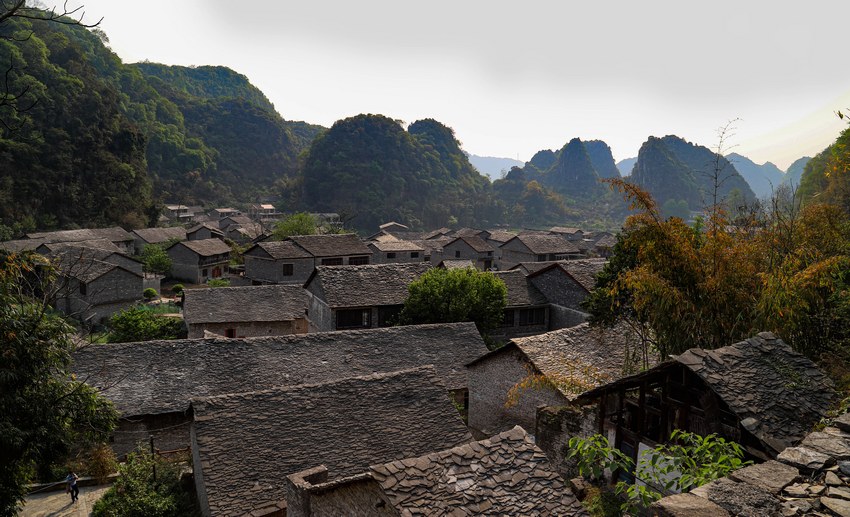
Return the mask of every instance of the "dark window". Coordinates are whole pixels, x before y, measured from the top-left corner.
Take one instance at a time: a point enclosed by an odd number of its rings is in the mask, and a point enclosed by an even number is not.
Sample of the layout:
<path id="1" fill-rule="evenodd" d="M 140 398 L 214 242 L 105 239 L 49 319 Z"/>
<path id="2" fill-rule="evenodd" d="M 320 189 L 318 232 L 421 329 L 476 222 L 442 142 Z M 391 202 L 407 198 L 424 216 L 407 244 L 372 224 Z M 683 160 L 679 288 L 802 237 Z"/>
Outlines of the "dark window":
<path id="1" fill-rule="evenodd" d="M 236 337 L 236 333 L 235 329 L 231 328 L 227 328 L 225 331 L 225 337 L 230 338 L 234 338 Z"/>
<path id="2" fill-rule="evenodd" d="M 487 254 L 488 256 L 492 256 L 493 254 L 493 252 L 492 251 L 488 251 Z"/>
<path id="3" fill-rule="evenodd" d="M 537 255 L 537 261 L 540 262 L 546 261 L 547 257 L 546 255 L 542 254 L 541 255 Z"/>
<path id="4" fill-rule="evenodd" d="M 424 259 L 425 262 L 430 262 L 431 258 L 430 256 L 425 256 Z"/>
<path id="5" fill-rule="evenodd" d="M 456 250 L 455 253 L 455 258 L 460 258 L 461 254 L 460 250 Z"/>
<path id="6" fill-rule="evenodd" d="M 545 308 L 535 308 L 533 309 L 521 309 L 519 312 L 519 325 L 523 326 L 536 325 L 543 325 L 545 322 Z"/>
<path id="7" fill-rule="evenodd" d="M 282 269 L 282 275 L 285 276 L 293 276 L 294 274 L 294 265 L 292 264 L 283 264 Z"/>
<path id="8" fill-rule="evenodd" d="M 356 257 L 351 257 L 349 260 L 349 265 L 364 265 L 369 264 L 369 257 L 367 256 L 360 256 Z"/>
<path id="9" fill-rule="evenodd" d="M 79 285 L 79 291 L 81 295 L 86 295 L 87 293 L 87 284 L 84 282 L 80 282 Z"/>
<path id="10" fill-rule="evenodd" d="M 371 327 L 371 310 L 367 309 L 352 309 L 348 310 L 340 310 L 336 312 L 336 329 L 359 328 L 367 328 Z"/>
<path id="11" fill-rule="evenodd" d="M 419 252 L 413 251 L 415 252 L 411 252 L 410 255 L 411 258 L 418 258 L 419 256 Z"/>
<path id="12" fill-rule="evenodd" d="M 393 307 L 380 307 L 378 310 L 378 327 L 387 327 L 392 326 L 397 323 L 399 314 L 403 306 L 395 306 Z"/>
<path id="13" fill-rule="evenodd" d="M 207 277 L 208 275 L 208 269 L 203 269 L 202 272 L 202 277 Z"/>
<path id="14" fill-rule="evenodd" d="M 341 258 L 328 258 L 322 259 L 321 264 L 321 265 L 332 266 L 343 265 L 343 258 L 339 257 Z"/>
<path id="15" fill-rule="evenodd" d="M 483 268 L 486 270 L 488 270 L 492 268 L 492 260 L 488 259 L 483 261 Z"/>
<path id="16" fill-rule="evenodd" d="M 514 317 L 515 313 L 514 309 L 505 309 L 503 316 L 502 326 L 507 327 L 514 327 Z"/>
<path id="17" fill-rule="evenodd" d="M 386 256 L 388 259 L 392 259 L 396 258 L 396 253 L 394 252 L 388 252 Z"/>

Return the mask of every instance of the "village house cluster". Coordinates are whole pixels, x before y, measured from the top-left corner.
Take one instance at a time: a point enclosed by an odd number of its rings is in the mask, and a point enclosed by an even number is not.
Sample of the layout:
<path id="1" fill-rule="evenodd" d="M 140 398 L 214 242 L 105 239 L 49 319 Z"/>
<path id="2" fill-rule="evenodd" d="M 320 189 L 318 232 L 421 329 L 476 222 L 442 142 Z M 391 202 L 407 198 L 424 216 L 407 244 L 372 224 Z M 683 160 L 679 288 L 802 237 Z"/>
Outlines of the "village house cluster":
<path id="1" fill-rule="evenodd" d="M 189 451 L 198 501 L 203 515 L 308 516 L 363 515 L 589 515 L 576 498 L 575 464 L 564 458 L 568 439 L 600 433 L 632 459 L 667 438 L 674 428 L 738 441 L 757 464 L 737 478 L 722 480 L 700 493 L 665 498 L 654 506 L 659 515 L 689 515 L 689 508 L 703 508 L 703 515 L 735 515 L 734 490 L 759 491 L 754 501 L 782 510 L 798 499 L 817 499 L 798 483 L 799 475 L 850 459 L 850 425 L 845 420 L 821 433 L 808 433 L 837 402 L 834 387 L 816 365 L 767 332 L 713 351 L 693 349 L 665 361 L 648 353 L 640 335 L 625 324 L 605 329 L 590 326 L 581 306 L 616 240 L 613 235 L 559 227 L 544 231 L 448 229 L 417 233 L 394 221 L 363 240 L 352 234 L 294 236 L 282 241 L 268 240 L 268 225 L 281 216 L 271 205 L 256 205 L 245 214 L 225 207 L 200 216 L 195 207 L 168 205 L 166 219 L 177 226 L 125 232 L 119 228 L 41 233 L 0 244 L 9 251 L 33 250 L 55 259 L 64 282 L 56 297 L 56 308 L 93 324 L 138 301 L 145 286 L 159 286 L 162 277 L 145 273 L 137 257 L 147 244 L 164 244 L 173 264 L 170 276 L 187 283 L 181 303 L 188 339 L 82 346 L 74 355 L 73 372 L 111 399 L 122 416 L 110 444 L 120 457 L 151 440 L 158 451 Z M 501 346 L 488 346 L 472 322 L 396 326 L 410 284 L 431 268 L 471 267 L 493 271 L 508 287 L 503 323 L 490 337 Z M 226 241 L 243 243 L 244 267 L 233 267 L 232 248 Z M 203 284 L 218 277 L 231 279 L 231 287 L 207 288 Z M 850 465 L 828 481 L 846 488 Z M 803 495 L 795 500 L 787 492 L 794 485 Z"/>

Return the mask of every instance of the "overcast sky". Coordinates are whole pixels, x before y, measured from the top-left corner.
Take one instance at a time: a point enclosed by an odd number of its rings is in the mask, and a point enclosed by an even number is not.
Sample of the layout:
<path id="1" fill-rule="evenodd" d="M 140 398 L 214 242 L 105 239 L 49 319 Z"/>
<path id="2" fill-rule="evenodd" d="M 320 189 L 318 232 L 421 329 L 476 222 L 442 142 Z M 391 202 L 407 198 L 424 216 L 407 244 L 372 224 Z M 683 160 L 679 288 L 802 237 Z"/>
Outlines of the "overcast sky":
<path id="1" fill-rule="evenodd" d="M 144 2 L 85 0 L 86 20 L 101 18 L 113 50 L 127 63 L 144 60 L 179 65 L 226 65 L 245 75 L 267 95 L 284 118 L 330 126 L 335 120 L 361 113 L 380 113 L 408 123 L 430 116 L 453 128 L 467 151 L 474 154 L 529 159 L 538 149 L 558 149 L 573 137 L 604 140 L 611 146 L 616 160 L 634 156 L 648 136 L 674 134 L 710 147 L 717 145 L 716 129 L 738 117 L 732 150 L 760 162 L 771 160 L 783 169 L 799 156 L 816 154 L 833 141 L 845 126 L 832 112 L 850 107 L 850 68 L 845 60 L 850 0 L 800 2 L 755 0 L 669 1 L 517 1 L 485 0 L 286 1 L 150 0 Z"/>

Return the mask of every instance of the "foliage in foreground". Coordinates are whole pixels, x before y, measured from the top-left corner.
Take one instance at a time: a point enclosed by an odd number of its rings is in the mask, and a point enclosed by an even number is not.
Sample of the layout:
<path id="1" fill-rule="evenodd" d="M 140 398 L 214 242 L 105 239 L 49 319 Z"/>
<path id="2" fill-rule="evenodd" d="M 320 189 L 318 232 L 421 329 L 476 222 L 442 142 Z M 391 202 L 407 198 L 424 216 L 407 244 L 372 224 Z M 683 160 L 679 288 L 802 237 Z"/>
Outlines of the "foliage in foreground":
<path id="1" fill-rule="evenodd" d="M 128 454 L 127 462 L 119 466 L 119 476 L 115 483 L 94 506 L 92 514 L 95 517 L 163 517 L 197 515 L 198 511 L 191 495 L 181 483 L 179 465 L 168 462 L 143 450 Z M 154 480 L 154 469 L 157 475 Z"/>
<path id="2" fill-rule="evenodd" d="M 623 512 L 638 513 L 666 494 L 685 492 L 722 477 L 752 463 L 743 461 L 743 450 L 737 443 L 726 440 L 714 434 L 703 437 L 696 434 L 674 429 L 669 442 L 643 452 L 637 463 L 618 449 L 611 446 L 605 437 L 597 434 L 587 438 L 574 437 L 570 439 L 567 458 L 576 458 L 580 475 L 595 481 L 601 480 L 606 469 L 612 472 L 623 471 L 631 473 L 638 480 L 646 485 L 632 484 L 621 481 L 617 483 L 616 493 L 626 499 L 621 508 Z"/>
<path id="3" fill-rule="evenodd" d="M 481 334 L 486 334 L 499 326 L 503 319 L 504 310 L 507 302 L 507 289 L 503 281 L 491 273 L 479 271 L 473 268 L 455 269 L 433 268 L 409 285 L 409 295 L 400 314 L 400 323 L 408 324 L 443 323 L 473 321 Z"/>
<path id="4" fill-rule="evenodd" d="M 133 306 L 112 316 L 107 325 L 109 330 L 108 341 L 114 343 L 169 339 L 177 339 L 185 335 L 183 321 L 178 318 L 161 316 L 143 306 Z"/>
<path id="5" fill-rule="evenodd" d="M 35 297 L 37 293 L 43 293 L 49 283 L 41 280 L 50 274 L 48 266 L 35 255 L 0 254 L 0 358 L 0 442 L 0 515 L 14 514 L 25 493 L 25 486 L 37 474 L 45 478 L 50 465 L 60 462 L 74 449 L 84 449 L 104 441 L 111 433 L 117 419 L 117 413 L 111 403 L 90 386 L 73 378 L 70 370 L 71 356 L 76 344 L 70 339 L 73 329 L 59 317 L 49 312 L 45 299 Z"/>

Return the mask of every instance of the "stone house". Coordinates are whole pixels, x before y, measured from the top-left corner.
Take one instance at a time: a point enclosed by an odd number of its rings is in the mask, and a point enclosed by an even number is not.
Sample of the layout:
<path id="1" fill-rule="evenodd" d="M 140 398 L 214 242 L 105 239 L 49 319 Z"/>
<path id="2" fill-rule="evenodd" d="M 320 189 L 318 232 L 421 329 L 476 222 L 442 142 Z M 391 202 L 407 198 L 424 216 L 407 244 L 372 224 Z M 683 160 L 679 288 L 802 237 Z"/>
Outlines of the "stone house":
<path id="1" fill-rule="evenodd" d="M 468 235 L 454 238 L 443 245 L 443 259 L 466 260 L 471 260 L 477 269 L 484 271 L 491 270 L 494 266 L 494 248 L 488 244 L 480 237 L 476 235 Z"/>
<path id="2" fill-rule="evenodd" d="M 180 204 L 166 204 L 164 207 L 164 215 L 169 219 L 183 219 L 187 220 L 191 219 L 193 214 L 188 206 Z"/>
<path id="3" fill-rule="evenodd" d="M 143 251 L 146 245 L 151 244 L 163 245 L 171 241 L 182 241 L 187 239 L 187 230 L 183 227 L 164 227 L 162 228 L 150 228 L 134 230 L 131 232 L 134 239 L 134 249 L 136 255 L 140 255 Z"/>
<path id="4" fill-rule="evenodd" d="M 501 246 L 511 239 L 517 236 L 516 232 L 498 229 L 491 230 L 487 230 L 482 237 L 494 250 L 495 266 L 501 268 L 502 256 Z"/>
<path id="5" fill-rule="evenodd" d="M 333 267 L 319 266 L 303 285 L 309 296 L 309 316 L 311 332 L 322 332 L 355 328 L 387 327 L 393 325 L 408 295 L 408 286 L 432 267 L 427 262 L 414 264 L 381 264 Z"/>
<path id="6" fill-rule="evenodd" d="M 263 223 L 273 221 L 281 217 L 282 213 L 278 211 L 274 205 L 266 203 L 257 203 L 249 206 L 248 215 L 253 220 Z"/>
<path id="7" fill-rule="evenodd" d="M 326 235 L 293 236 L 288 239 L 309 253 L 314 259 L 314 266 L 362 265 L 370 263 L 372 252 L 355 234 L 332 234 Z"/>
<path id="8" fill-rule="evenodd" d="M 61 242 L 45 242 L 38 239 L 25 239 L 17 242 L 26 243 L 35 243 L 36 247 L 28 246 L 23 247 L 22 250 L 33 250 L 43 255 L 54 255 L 69 248 L 85 248 L 91 250 L 101 250 L 116 253 L 125 254 L 121 249 L 110 241 L 105 239 L 97 239 L 81 241 Z M 8 241 L 4 244 L 17 241 Z"/>
<path id="9" fill-rule="evenodd" d="M 520 264 L 515 268 L 527 270 L 527 279 L 540 291 L 550 304 L 550 315 L 551 321 L 550 328 L 554 329 L 570 327 L 579 324 L 588 317 L 581 304 L 595 287 L 596 276 L 602 269 L 607 262 L 603 259 L 581 259 L 568 261 L 529 263 Z"/>
<path id="10" fill-rule="evenodd" d="M 797 445 L 833 406 L 838 398 L 831 381 L 812 361 L 798 353 L 773 334 L 764 332 L 747 340 L 713 350 L 693 348 L 646 371 L 605 384 L 584 393 L 574 401 L 575 406 L 593 406 L 599 432 L 607 436 L 610 442 L 633 459 L 649 448 L 667 439 L 675 428 L 703 435 L 714 433 L 740 444 L 749 456 L 763 460 L 773 459 L 786 448 Z"/>
<path id="11" fill-rule="evenodd" d="M 440 263 L 443 259 L 443 246 L 453 239 L 450 237 L 437 237 L 430 239 L 423 239 L 410 241 L 424 248 L 424 261 L 436 264 Z"/>
<path id="12" fill-rule="evenodd" d="M 232 224 L 224 228 L 223 231 L 225 238 L 243 245 L 252 242 L 256 239 L 264 235 L 264 228 L 259 222 L 253 222 L 249 224 Z"/>
<path id="13" fill-rule="evenodd" d="M 55 309 L 84 323 L 99 324 L 116 312 L 126 309 L 141 299 L 143 290 L 143 277 L 141 273 L 130 270 L 118 265 L 94 259 L 90 255 L 78 254 L 69 251 L 57 258 L 58 275 L 55 298 L 53 304 Z"/>
<path id="14" fill-rule="evenodd" d="M 205 515 L 233 515 L 274 516 L 287 515 L 286 492 L 287 476 L 321 464 L 340 479 L 364 472 L 369 466 L 446 449 L 470 442 L 472 438 L 431 366 L 415 369 L 343 379 L 319 384 L 277 387 L 271 389 L 193 399 L 191 432 L 194 479 L 201 513 Z"/>
<path id="15" fill-rule="evenodd" d="M 143 263 L 137 259 L 117 251 L 117 247 L 113 249 L 95 248 L 79 245 L 83 243 L 56 243 L 54 244 L 45 244 L 36 249 L 37 252 L 47 257 L 60 260 L 64 263 L 84 262 L 94 260 L 116 265 L 135 273 L 143 275 Z"/>
<path id="16" fill-rule="evenodd" d="M 204 283 L 211 279 L 220 278 L 226 274 L 230 258 L 231 248 L 221 240 L 213 238 L 204 240 L 186 241 L 175 243 L 166 250 L 172 261 L 171 276 L 176 279 L 196 284 Z"/>
<path id="17" fill-rule="evenodd" d="M 231 207 L 224 207 L 220 208 L 213 208 L 208 214 L 218 220 L 229 217 L 243 216 L 243 213 L 241 211 Z"/>
<path id="18" fill-rule="evenodd" d="M 128 255 L 132 255 L 134 250 L 134 237 L 128 232 L 119 227 L 104 228 L 68 230 L 45 232 L 39 232 L 26 234 L 28 239 L 39 239 L 43 243 L 64 243 L 85 241 L 106 240 L 118 247 L 119 251 Z"/>
<path id="19" fill-rule="evenodd" d="M 417 515 L 542 515 L 583 516 L 589 515 L 560 477 L 552 469 L 545 455 L 522 427 L 515 427 L 494 437 L 421 456 L 372 466 L 362 472 L 346 478 L 329 480 L 331 473 L 326 465 L 322 465 L 288 476 L 286 490 L 288 517 L 334 517 L 340 515 L 371 515 L 378 516 Z"/>
<path id="20" fill-rule="evenodd" d="M 292 241 L 263 241 L 252 246 L 244 252 L 243 256 L 245 267 L 245 277 L 251 280 L 253 284 L 292 284 L 303 285 L 315 269 L 315 259 L 311 254 Z"/>
<path id="21" fill-rule="evenodd" d="M 506 242 L 500 247 L 501 257 L 500 269 L 507 270 L 522 262 L 541 262 L 580 258 L 582 254 L 575 244 L 558 235 L 536 234 L 521 234 Z"/>
<path id="22" fill-rule="evenodd" d="M 372 263 L 376 264 L 393 263 L 400 263 L 423 262 L 425 259 L 425 248 L 411 241 L 395 240 L 388 240 L 384 241 L 373 241 L 368 243 L 369 250 L 372 250 Z"/>
<path id="23" fill-rule="evenodd" d="M 432 365 L 448 394 L 460 407 L 467 399 L 467 373 L 464 365 L 488 351 L 473 322 L 449 324 L 420 325 L 325 333 L 239 339 L 209 338 L 107 344 L 80 348 L 73 355 L 72 373 L 98 389 L 115 404 L 121 416 L 111 445 L 119 457 L 134 450 L 140 441 L 147 442 L 149 436 L 154 436 L 156 447 L 167 451 L 189 446 L 190 401 L 194 398 L 286 386 L 322 383 L 344 378 Z"/>
<path id="24" fill-rule="evenodd" d="M 494 272 L 495 276 L 504 282 L 507 288 L 507 303 L 505 308 L 503 321 L 500 327 L 491 332 L 491 337 L 498 340 L 505 340 L 516 337 L 542 333 L 551 329 L 550 305 L 547 299 L 529 280 L 522 272 L 514 270 Z"/>
<path id="25" fill-rule="evenodd" d="M 186 232 L 187 240 L 205 240 L 215 238 L 222 240 L 224 240 L 224 233 L 216 226 L 211 223 L 201 223 L 189 228 Z"/>
<path id="26" fill-rule="evenodd" d="M 488 436 L 508 429 L 516 425 L 534 431 L 538 406 L 563 406 L 583 392 L 619 378 L 636 369 L 631 360 L 634 351 L 639 349 L 640 338 L 625 325 L 607 329 L 594 328 L 585 323 L 578 326 L 523 338 L 515 338 L 502 347 L 467 364 L 469 384 L 469 427 Z M 534 388 L 519 388 L 522 381 L 534 381 Z"/>
<path id="27" fill-rule="evenodd" d="M 293 285 L 268 285 L 198 289 L 189 289 L 184 291 L 183 300 L 183 317 L 188 329 L 188 338 L 200 338 L 210 333 L 229 338 L 238 338 L 295 334 L 304 334 L 308 331 L 307 308 L 307 294 L 301 286 Z"/>
<path id="28" fill-rule="evenodd" d="M 611 256 L 614 247 L 616 243 L 616 236 L 606 233 L 602 235 L 595 235 L 593 246 L 594 251 L 596 255 L 607 258 Z"/>
<path id="29" fill-rule="evenodd" d="M 556 226 L 549 229 L 549 233 L 561 236 L 571 241 L 577 241 L 582 240 L 584 236 L 584 232 L 580 228 L 572 227 L 566 227 Z"/>
<path id="30" fill-rule="evenodd" d="M 243 215 L 239 214 L 234 214 L 222 216 L 218 219 L 218 225 L 220 230 L 225 231 L 229 227 L 233 225 L 239 226 L 239 227 L 256 225 L 257 223 L 247 216 Z"/>
<path id="31" fill-rule="evenodd" d="M 400 223 L 394 221 L 390 221 L 379 226 L 379 232 L 385 232 L 391 234 L 397 231 L 410 231 L 409 227 Z"/>

